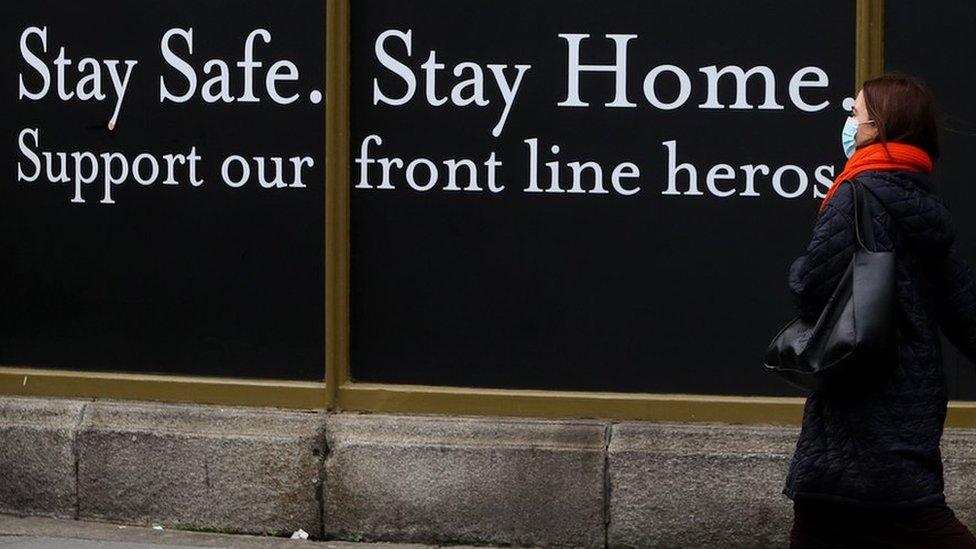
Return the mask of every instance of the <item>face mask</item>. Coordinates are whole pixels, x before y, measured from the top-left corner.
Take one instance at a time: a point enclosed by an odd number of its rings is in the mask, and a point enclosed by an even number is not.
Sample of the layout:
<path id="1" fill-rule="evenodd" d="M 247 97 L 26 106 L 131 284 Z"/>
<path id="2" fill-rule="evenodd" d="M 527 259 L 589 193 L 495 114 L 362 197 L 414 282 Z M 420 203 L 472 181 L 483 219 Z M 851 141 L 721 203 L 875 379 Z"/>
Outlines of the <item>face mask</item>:
<path id="1" fill-rule="evenodd" d="M 856 118 L 848 117 L 845 123 L 842 132 L 842 145 L 846 157 L 850 158 L 856 149 L 856 142 L 855 137 L 859 123 Z"/>

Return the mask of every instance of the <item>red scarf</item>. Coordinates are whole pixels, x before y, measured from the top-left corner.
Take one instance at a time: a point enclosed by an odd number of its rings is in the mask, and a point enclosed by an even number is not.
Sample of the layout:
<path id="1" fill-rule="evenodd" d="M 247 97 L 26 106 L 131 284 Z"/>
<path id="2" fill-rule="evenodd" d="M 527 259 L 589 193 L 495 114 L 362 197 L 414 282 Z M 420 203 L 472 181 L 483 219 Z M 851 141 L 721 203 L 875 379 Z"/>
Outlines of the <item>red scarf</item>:
<path id="1" fill-rule="evenodd" d="M 819 211 L 823 211 L 827 202 L 840 186 L 843 181 L 850 179 L 863 172 L 870 171 L 905 171 L 931 173 L 933 163 L 928 153 L 920 148 L 909 144 L 897 142 L 875 143 L 857 149 L 847 161 L 843 170 L 835 179 L 821 203 Z"/>

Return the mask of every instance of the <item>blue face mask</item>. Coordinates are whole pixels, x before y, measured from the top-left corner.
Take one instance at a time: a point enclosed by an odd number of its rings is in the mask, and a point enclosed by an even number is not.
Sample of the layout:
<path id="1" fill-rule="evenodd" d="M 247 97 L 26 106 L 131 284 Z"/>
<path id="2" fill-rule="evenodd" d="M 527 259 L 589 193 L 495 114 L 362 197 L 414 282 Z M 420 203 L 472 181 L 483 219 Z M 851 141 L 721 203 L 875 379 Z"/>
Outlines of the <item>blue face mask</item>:
<path id="1" fill-rule="evenodd" d="M 848 117 L 845 123 L 842 132 L 842 144 L 846 157 L 850 158 L 856 149 L 856 142 L 855 137 L 859 123 L 856 118 Z"/>

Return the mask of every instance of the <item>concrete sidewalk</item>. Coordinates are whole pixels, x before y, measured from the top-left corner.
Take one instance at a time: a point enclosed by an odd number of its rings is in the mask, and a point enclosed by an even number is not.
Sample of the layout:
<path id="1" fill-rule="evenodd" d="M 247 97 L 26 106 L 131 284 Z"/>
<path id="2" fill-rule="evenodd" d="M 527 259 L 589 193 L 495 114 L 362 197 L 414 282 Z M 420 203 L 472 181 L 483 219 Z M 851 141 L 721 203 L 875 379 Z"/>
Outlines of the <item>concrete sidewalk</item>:
<path id="1" fill-rule="evenodd" d="M 149 549 L 166 547 L 172 549 L 223 548 L 246 549 L 298 548 L 321 549 L 430 549 L 436 547 L 451 547 L 455 549 L 492 549 L 487 546 L 436 546 L 417 544 L 385 543 L 362 543 L 339 541 L 319 541 L 244 535 L 237 535 L 140 527 L 99 522 L 19 516 L 0 514 L 0 549 Z"/>

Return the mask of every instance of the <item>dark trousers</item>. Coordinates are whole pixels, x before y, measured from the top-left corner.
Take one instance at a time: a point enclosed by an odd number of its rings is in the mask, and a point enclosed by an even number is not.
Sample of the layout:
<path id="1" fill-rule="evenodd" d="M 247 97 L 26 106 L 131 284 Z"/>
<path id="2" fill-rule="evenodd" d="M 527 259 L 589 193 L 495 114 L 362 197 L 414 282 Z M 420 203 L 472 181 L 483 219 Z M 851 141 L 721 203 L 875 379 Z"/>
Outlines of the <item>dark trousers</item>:
<path id="1" fill-rule="evenodd" d="M 912 509 L 890 510 L 864 509 L 823 502 L 794 501 L 794 519 L 790 535 L 790 548 L 929 548 L 976 549 L 976 539 L 966 526 L 959 521 L 951 509 L 942 503 Z"/>

